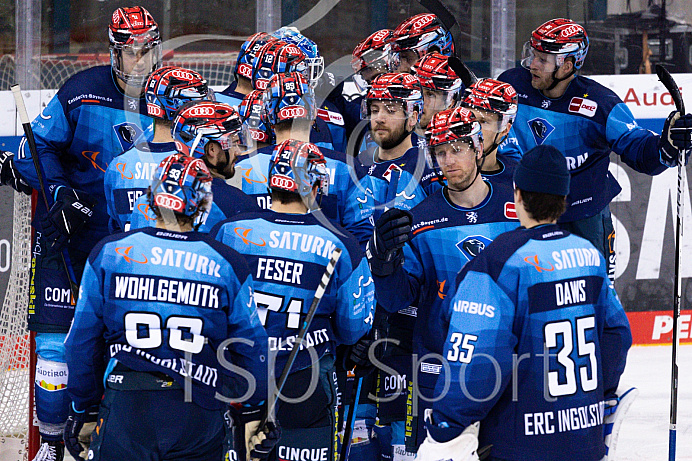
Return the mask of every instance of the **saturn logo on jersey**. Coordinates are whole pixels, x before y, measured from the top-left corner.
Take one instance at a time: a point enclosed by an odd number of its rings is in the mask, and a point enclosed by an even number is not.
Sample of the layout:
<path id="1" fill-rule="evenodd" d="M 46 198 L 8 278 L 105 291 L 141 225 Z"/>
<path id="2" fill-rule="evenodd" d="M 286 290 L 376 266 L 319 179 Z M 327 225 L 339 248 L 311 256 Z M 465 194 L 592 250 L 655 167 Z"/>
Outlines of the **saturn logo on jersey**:
<path id="1" fill-rule="evenodd" d="M 477 235 L 474 236 L 470 236 L 457 243 L 456 246 L 469 261 L 476 257 L 483 250 L 493 241 L 485 236 Z"/>
<path id="2" fill-rule="evenodd" d="M 546 120 L 542 118 L 533 118 L 527 122 L 529 126 L 531 132 L 537 145 L 541 145 L 547 138 L 556 128 Z"/>
<path id="3" fill-rule="evenodd" d="M 125 169 L 127 164 L 123 162 L 120 162 L 116 163 L 116 170 L 120 172 L 121 174 L 121 179 L 126 179 L 130 180 L 134 178 L 133 172 L 130 171 L 126 172 L 130 175 L 126 177 L 126 174 Z"/>
<path id="4" fill-rule="evenodd" d="M 444 293 L 445 289 L 446 280 L 443 280 L 441 283 L 438 279 L 437 283 L 438 287 L 438 294 L 437 294 L 440 299 L 444 300 L 447 295 Z"/>
<path id="5" fill-rule="evenodd" d="M 100 171 L 105 173 L 106 170 L 102 166 L 98 164 L 96 160 L 100 153 L 101 152 L 95 151 L 82 151 L 82 156 L 90 161 L 94 169 L 100 170 Z"/>
<path id="6" fill-rule="evenodd" d="M 249 239 L 248 236 L 252 229 L 249 229 L 240 227 L 236 227 L 234 230 L 235 234 L 242 239 L 243 243 L 247 245 L 255 245 L 261 247 L 265 246 L 266 244 L 265 240 L 259 237 L 258 236 L 258 240 L 262 242 L 260 243 L 256 242 Z"/>
<path id="7" fill-rule="evenodd" d="M 538 255 L 534 255 L 533 257 L 529 256 L 525 258 L 524 259 L 525 262 L 535 267 L 535 268 L 539 273 L 544 271 L 549 272 L 553 271 L 554 269 L 553 265 L 549 262 L 547 263 L 549 267 L 543 266 L 539 261 Z"/>
<path id="8" fill-rule="evenodd" d="M 145 260 L 141 261 L 134 259 L 130 256 L 130 252 L 134 246 L 129 246 L 127 247 L 116 247 L 115 252 L 123 257 L 129 263 L 148 264 L 148 259 L 142 252 L 141 255 Z"/>
<path id="9" fill-rule="evenodd" d="M 137 208 L 140 213 L 145 216 L 145 220 L 148 221 L 156 219 L 151 217 L 149 215 L 149 204 L 145 203 L 141 203 L 137 205 Z"/>

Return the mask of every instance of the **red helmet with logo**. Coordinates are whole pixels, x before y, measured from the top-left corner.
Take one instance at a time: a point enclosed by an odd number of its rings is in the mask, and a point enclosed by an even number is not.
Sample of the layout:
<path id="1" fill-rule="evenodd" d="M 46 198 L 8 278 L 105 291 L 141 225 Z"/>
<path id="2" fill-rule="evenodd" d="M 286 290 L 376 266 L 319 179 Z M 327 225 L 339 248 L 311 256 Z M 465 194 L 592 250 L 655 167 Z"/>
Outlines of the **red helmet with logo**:
<path id="1" fill-rule="evenodd" d="M 292 72 L 273 75 L 270 80 L 264 95 L 265 110 L 269 122 L 273 125 L 275 125 L 281 122 L 296 119 L 301 119 L 314 120 L 316 113 L 316 108 L 314 92 L 303 75 L 297 72 Z"/>
<path id="2" fill-rule="evenodd" d="M 161 60 L 161 40 L 158 25 L 149 12 L 141 6 L 117 8 L 113 13 L 108 32 L 110 45 L 111 63 L 112 68 L 117 77 L 129 84 L 143 85 L 150 73 L 160 66 Z M 123 49 L 129 49 L 132 54 L 145 53 L 151 61 L 151 66 L 139 73 L 127 72 L 123 69 L 122 56 Z"/>
<path id="3" fill-rule="evenodd" d="M 161 162 L 156 171 L 149 196 L 149 205 L 154 210 L 168 209 L 179 215 L 194 217 L 200 212 L 207 212 L 211 204 L 213 195 L 211 189 L 212 177 L 207 167 L 201 160 L 178 153 L 168 157 Z"/>
<path id="4" fill-rule="evenodd" d="M 234 108 L 227 104 L 210 101 L 195 101 L 187 103 L 180 108 L 172 127 L 172 133 L 177 150 L 182 153 L 195 158 L 204 158 L 206 144 L 212 141 L 218 142 L 223 150 L 227 151 L 236 145 L 243 144 L 242 134 L 242 120 Z"/>
<path id="5" fill-rule="evenodd" d="M 279 40 L 266 32 L 259 32 L 249 37 L 243 44 L 240 49 L 233 72 L 233 73 L 237 81 L 239 75 L 250 80 L 252 79 L 252 65 L 256 55 L 260 48 L 269 42 Z"/>
<path id="6" fill-rule="evenodd" d="M 253 90 L 244 98 L 238 107 L 238 113 L 243 121 L 243 125 L 248 137 L 255 141 L 270 144 L 274 144 L 275 136 L 267 117 L 264 107 L 264 92 L 260 90 Z"/>
<path id="7" fill-rule="evenodd" d="M 429 13 L 422 13 L 409 18 L 403 22 L 393 31 L 392 44 L 392 48 L 394 52 L 398 52 L 406 50 L 412 50 L 416 52 L 419 58 L 431 51 L 436 50 L 442 54 L 449 56 L 454 53 L 454 46 L 451 33 L 446 29 L 436 15 Z"/>
<path id="8" fill-rule="evenodd" d="M 530 67 L 533 56 L 532 50 L 556 55 L 556 67 L 560 67 L 566 58 L 570 57 L 574 58 L 574 65 L 575 69 L 580 69 L 583 65 L 589 46 L 589 41 L 584 27 L 569 19 L 557 18 L 546 22 L 532 32 L 531 39 L 524 46 L 522 61 L 522 65 L 526 68 Z"/>
<path id="9" fill-rule="evenodd" d="M 312 143 L 289 139 L 276 146 L 271 159 L 268 173 L 270 190 L 282 190 L 299 194 L 304 197 L 309 196 L 314 186 L 318 186 L 318 192 L 324 195 L 328 195 L 329 181 L 329 172 L 326 166 L 326 160 L 317 146 Z"/>
<path id="10" fill-rule="evenodd" d="M 152 73 L 147 82 L 145 93 L 148 114 L 155 118 L 172 121 L 178 109 L 187 102 L 195 100 L 213 99 L 213 91 L 209 89 L 207 82 L 200 74 L 192 70 L 174 66 L 167 66 L 158 69 Z"/>
<path id="11" fill-rule="evenodd" d="M 446 107 L 449 108 L 459 99 L 459 95 L 463 86 L 461 79 L 456 74 L 448 64 L 449 57 L 436 52 L 432 52 L 425 55 L 421 58 L 412 66 L 411 70 L 418 79 L 422 87 L 441 92 L 445 92 L 447 96 Z"/>
<path id="12" fill-rule="evenodd" d="M 375 32 L 360 42 L 353 50 L 351 64 L 353 70 L 356 74 L 367 67 L 373 67 L 379 69 L 384 69 L 385 72 L 390 70 L 391 46 L 389 43 L 393 35 L 391 29 L 382 29 Z"/>
<path id="13" fill-rule="evenodd" d="M 361 115 L 363 119 L 368 118 L 370 111 L 370 103 L 375 100 L 396 101 L 403 103 L 403 108 L 407 116 L 416 110 L 419 120 L 423 109 L 423 101 L 422 88 L 417 78 L 411 74 L 405 73 L 386 73 L 377 76 L 371 83 L 371 86 L 363 102 Z"/>
<path id="14" fill-rule="evenodd" d="M 469 109 L 461 107 L 457 107 L 452 109 L 447 109 L 439 112 L 434 115 L 427 129 L 425 134 L 428 145 L 434 156 L 434 151 L 433 147 L 444 144 L 459 141 L 467 141 L 478 152 L 483 152 L 483 138 L 481 126 L 474 115 Z"/>
<path id="15" fill-rule="evenodd" d="M 513 123 L 517 113 L 518 107 L 518 97 L 516 92 L 510 84 L 490 78 L 485 78 L 477 81 L 465 90 L 462 106 L 474 109 L 479 109 L 500 115 L 498 131 L 502 131 L 508 124 Z"/>
<path id="16" fill-rule="evenodd" d="M 296 46 L 279 40 L 266 43 L 258 52 L 252 66 L 252 83 L 254 89 L 264 90 L 268 87 L 269 79 L 275 74 L 290 72 L 299 72 L 305 75 L 307 79 L 308 68 L 305 54 Z"/>

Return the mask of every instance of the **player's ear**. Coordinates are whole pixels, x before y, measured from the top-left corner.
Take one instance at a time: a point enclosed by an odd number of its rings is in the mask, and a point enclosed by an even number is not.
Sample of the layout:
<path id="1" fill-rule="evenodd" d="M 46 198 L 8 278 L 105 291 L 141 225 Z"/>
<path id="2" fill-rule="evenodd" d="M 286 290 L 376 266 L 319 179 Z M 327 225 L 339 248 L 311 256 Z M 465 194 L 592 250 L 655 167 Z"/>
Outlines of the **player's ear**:
<path id="1" fill-rule="evenodd" d="M 420 113 L 416 110 L 417 111 L 412 111 L 409 115 L 406 122 L 406 129 L 409 133 L 410 132 L 414 130 L 418 122 Z"/>
<path id="2" fill-rule="evenodd" d="M 560 69 L 560 73 L 562 74 L 562 77 L 569 75 L 574 72 L 574 62 L 572 57 L 566 59 Z"/>

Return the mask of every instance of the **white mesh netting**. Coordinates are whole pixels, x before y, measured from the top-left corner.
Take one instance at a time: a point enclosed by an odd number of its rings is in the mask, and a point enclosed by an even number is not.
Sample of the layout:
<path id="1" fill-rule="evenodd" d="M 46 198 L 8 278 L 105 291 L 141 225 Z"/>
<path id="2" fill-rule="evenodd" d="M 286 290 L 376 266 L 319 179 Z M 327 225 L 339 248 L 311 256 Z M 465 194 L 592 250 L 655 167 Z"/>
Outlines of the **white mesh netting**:
<path id="1" fill-rule="evenodd" d="M 4 461 L 27 460 L 26 442 L 29 418 L 29 362 L 30 344 L 27 326 L 27 307 L 30 269 L 30 251 L 31 233 L 30 229 L 31 199 L 24 194 L 14 193 L 13 241 L 12 262 L 9 282 L 0 314 L 0 459 Z"/>

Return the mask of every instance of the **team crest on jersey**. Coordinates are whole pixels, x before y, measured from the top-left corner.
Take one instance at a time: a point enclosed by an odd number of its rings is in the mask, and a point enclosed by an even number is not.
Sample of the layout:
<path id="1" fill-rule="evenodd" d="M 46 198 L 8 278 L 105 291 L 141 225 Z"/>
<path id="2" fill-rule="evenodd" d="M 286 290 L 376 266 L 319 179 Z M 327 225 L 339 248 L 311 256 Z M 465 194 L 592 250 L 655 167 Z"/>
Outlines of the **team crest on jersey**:
<path id="1" fill-rule="evenodd" d="M 123 123 L 113 126 L 119 142 L 123 151 L 128 150 L 132 147 L 139 136 L 143 133 L 142 129 L 135 124 L 130 122 L 123 122 Z"/>
<path id="2" fill-rule="evenodd" d="M 486 237 L 479 235 L 474 236 L 470 236 L 464 239 L 456 244 L 457 247 L 467 259 L 469 261 L 476 257 L 482 251 L 493 241 Z"/>
<path id="3" fill-rule="evenodd" d="M 466 213 L 466 217 L 470 224 L 471 223 L 476 223 L 478 219 L 478 215 L 477 212 L 470 211 Z"/>
<path id="4" fill-rule="evenodd" d="M 531 132 L 534 138 L 536 145 L 541 145 L 547 138 L 556 128 L 546 120 L 542 118 L 537 117 L 532 119 L 527 122 L 529 126 Z"/>

